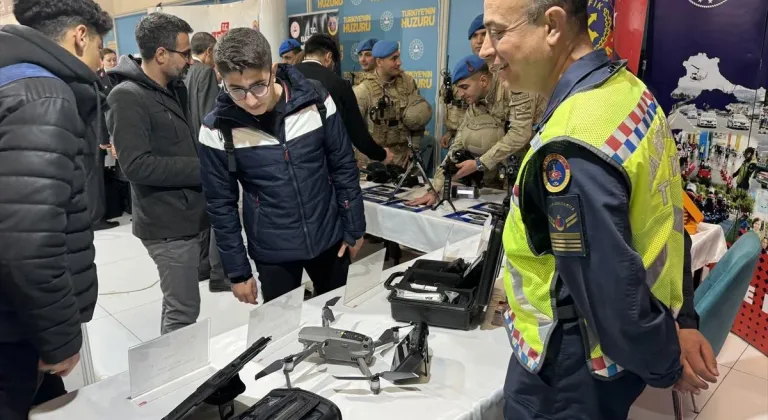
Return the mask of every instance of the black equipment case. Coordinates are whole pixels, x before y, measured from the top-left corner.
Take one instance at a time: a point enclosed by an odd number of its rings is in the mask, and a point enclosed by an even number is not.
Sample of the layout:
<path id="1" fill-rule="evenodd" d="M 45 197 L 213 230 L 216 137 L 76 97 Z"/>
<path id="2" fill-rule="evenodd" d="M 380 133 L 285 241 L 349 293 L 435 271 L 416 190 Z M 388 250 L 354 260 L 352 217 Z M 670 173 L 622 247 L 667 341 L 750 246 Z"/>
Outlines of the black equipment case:
<path id="1" fill-rule="evenodd" d="M 481 321 L 484 312 L 490 301 L 494 285 L 501 266 L 503 256 L 502 245 L 502 238 L 505 219 L 509 208 L 507 203 L 500 213 L 492 214 L 492 229 L 487 249 L 476 262 L 465 263 L 462 259 L 451 262 L 428 260 L 418 260 L 406 271 L 392 274 L 385 283 L 385 287 L 390 291 L 388 299 L 391 305 L 391 315 L 397 322 L 426 322 L 428 325 L 453 329 L 468 330 Z M 398 296 L 398 290 L 415 293 L 423 293 L 427 290 L 442 294 L 446 292 L 459 295 L 453 301 L 423 301 L 408 299 Z M 402 277 L 396 284 L 395 279 Z"/>
<path id="2" fill-rule="evenodd" d="M 296 388 L 290 389 L 275 389 L 253 406 L 234 420 L 273 420 L 277 419 L 284 420 L 342 420 L 341 410 L 332 402 L 316 394 Z"/>

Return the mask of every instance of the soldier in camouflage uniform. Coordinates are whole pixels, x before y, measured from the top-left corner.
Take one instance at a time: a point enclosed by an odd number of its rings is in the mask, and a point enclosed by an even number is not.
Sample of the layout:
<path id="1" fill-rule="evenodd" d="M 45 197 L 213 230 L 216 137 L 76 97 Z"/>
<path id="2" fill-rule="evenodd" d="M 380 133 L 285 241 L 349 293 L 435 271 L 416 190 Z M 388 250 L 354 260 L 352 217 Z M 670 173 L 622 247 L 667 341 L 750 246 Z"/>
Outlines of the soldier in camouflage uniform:
<path id="1" fill-rule="evenodd" d="M 446 133 L 440 138 L 440 143 L 443 148 L 448 148 L 451 139 L 455 137 L 469 105 L 465 101 L 461 99 L 454 79 L 453 84 L 453 101 L 446 105 L 446 119 L 445 123 L 446 129 Z M 478 55 L 484 41 L 487 32 L 483 22 L 483 14 L 479 14 L 471 23 L 468 32 L 468 37 L 473 55 Z"/>
<path id="2" fill-rule="evenodd" d="M 414 146 L 418 149 L 420 141 L 432 116 L 432 109 L 428 102 L 421 96 L 413 78 L 401 70 L 400 54 L 397 42 L 387 41 L 378 41 L 373 48 L 372 53 L 378 68 L 372 73 L 365 73 L 360 84 L 353 88 L 362 114 L 369 124 L 369 129 L 375 141 L 381 146 L 389 149 L 394 156 L 393 163 L 406 168 L 410 154 L 407 139 L 411 138 Z M 358 154 L 358 163 L 361 168 L 367 166 L 368 160 Z"/>
<path id="3" fill-rule="evenodd" d="M 373 45 L 374 46 L 378 40 L 374 38 L 369 38 L 361 42 L 358 47 L 357 54 L 361 71 L 352 73 L 352 82 L 353 86 L 359 85 L 363 79 L 364 73 L 373 73 L 376 68 L 376 61 L 372 54 Z"/>
<path id="4" fill-rule="evenodd" d="M 455 179 L 463 178 L 477 171 L 483 171 L 485 186 L 500 189 L 504 187 L 504 181 L 500 179 L 501 164 L 512 154 L 524 156 L 533 133 L 533 123 L 541 118 L 545 110 L 546 100 L 528 94 L 512 93 L 504 90 L 497 76 L 490 71 L 487 63 L 477 55 L 471 55 L 462 59 L 456 66 L 452 76 L 461 95 L 470 105 L 460 126 L 455 140 L 449 151 L 448 157 L 454 152 L 463 149 L 467 150 L 477 159 L 458 163 L 460 170 Z M 437 201 L 445 181 L 442 166 L 435 175 L 434 186 L 437 191 L 429 191 L 423 196 L 411 202 L 412 205 L 434 205 Z"/>

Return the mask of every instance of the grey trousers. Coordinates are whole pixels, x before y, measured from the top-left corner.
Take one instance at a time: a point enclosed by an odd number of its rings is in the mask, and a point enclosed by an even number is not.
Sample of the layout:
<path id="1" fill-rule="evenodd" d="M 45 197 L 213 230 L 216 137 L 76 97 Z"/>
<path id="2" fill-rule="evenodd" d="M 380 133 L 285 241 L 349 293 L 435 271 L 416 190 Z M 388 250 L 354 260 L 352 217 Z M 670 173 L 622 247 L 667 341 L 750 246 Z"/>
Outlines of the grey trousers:
<path id="1" fill-rule="evenodd" d="M 196 322 L 200 312 L 200 293 L 198 281 L 198 270 L 200 259 L 200 247 L 205 231 L 195 236 L 162 240 L 141 240 L 157 266 L 160 278 L 160 283 L 163 294 L 162 310 L 161 333 L 165 334 L 179 329 Z"/>

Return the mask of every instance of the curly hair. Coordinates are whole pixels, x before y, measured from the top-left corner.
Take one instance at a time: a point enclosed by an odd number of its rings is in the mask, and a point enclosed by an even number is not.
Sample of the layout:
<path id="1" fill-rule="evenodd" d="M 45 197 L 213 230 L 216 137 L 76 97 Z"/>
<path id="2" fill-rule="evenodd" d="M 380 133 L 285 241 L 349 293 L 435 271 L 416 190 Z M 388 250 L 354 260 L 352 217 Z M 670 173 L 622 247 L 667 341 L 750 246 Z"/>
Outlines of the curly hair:
<path id="1" fill-rule="evenodd" d="M 103 38 L 113 27 L 113 21 L 109 14 L 105 11 L 94 0 L 14 0 L 14 7 L 13 12 L 16 19 L 20 24 L 36 29 L 51 39 L 60 40 L 65 34 L 67 30 L 79 25 L 84 25 Z"/>

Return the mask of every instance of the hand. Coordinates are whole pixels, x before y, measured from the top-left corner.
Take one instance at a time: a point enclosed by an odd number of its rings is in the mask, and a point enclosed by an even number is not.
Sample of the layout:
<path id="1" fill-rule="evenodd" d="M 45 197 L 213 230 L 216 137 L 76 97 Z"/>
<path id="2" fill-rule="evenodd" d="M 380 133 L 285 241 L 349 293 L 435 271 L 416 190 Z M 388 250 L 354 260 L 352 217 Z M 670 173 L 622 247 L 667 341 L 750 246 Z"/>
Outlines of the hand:
<path id="1" fill-rule="evenodd" d="M 452 137 L 453 136 L 451 132 L 446 132 L 440 139 L 440 144 L 442 148 L 448 148 Z"/>
<path id="2" fill-rule="evenodd" d="M 68 376 L 71 372 L 77 365 L 79 363 L 80 359 L 79 353 L 57 364 L 53 365 L 46 364 L 43 360 L 39 360 L 39 365 L 38 370 L 44 372 L 57 375 L 63 377 Z"/>
<path id="3" fill-rule="evenodd" d="M 701 391 L 709 388 L 709 385 L 705 382 L 716 383 L 719 375 L 716 359 L 713 350 L 711 346 L 704 336 L 697 330 L 691 329 L 677 330 L 681 348 L 681 361 L 683 365 L 683 375 L 675 386 L 675 389 L 682 392 L 688 392 L 699 395 Z"/>
<path id="4" fill-rule="evenodd" d="M 253 304 L 257 304 L 258 292 L 257 285 L 255 280 L 253 277 L 245 282 L 232 284 L 232 291 L 235 296 L 240 302 L 244 303 Z"/>
<path id="5" fill-rule="evenodd" d="M 99 147 L 102 150 L 106 150 L 110 148 L 111 146 L 107 144 L 106 145 L 104 144 L 100 144 Z"/>
<path id="6" fill-rule="evenodd" d="M 455 180 L 457 180 L 469 176 L 477 171 L 477 163 L 473 160 L 467 160 L 456 165 L 459 170 L 453 178 Z"/>
<path id="7" fill-rule="evenodd" d="M 438 197 L 437 193 L 433 192 L 429 192 L 421 197 L 411 201 L 406 204 L 412 206 L 422 206 L 420 205 L 432 206 L 437 203 L 439 197 Z"/>
<path id="8" fill-rule="evenodd" d="M 391 151 L 389 148 L 385 148 L 386 155 L 385 159 L 382 163 L 386 165 L 391 164 L 393 163 L 395 156 Z"/>
<path id="9" fill-rule="evenodd" d="M 356 241 L 355 246 L 351 247 L 347 243 L 342 243 L 338 253 L 338 258 L 342 258 L 347 250 L 349 250 L 351 258 L 355 258 L 355 257 L 362 247 L 365 239 L 361 238 Z"/>

